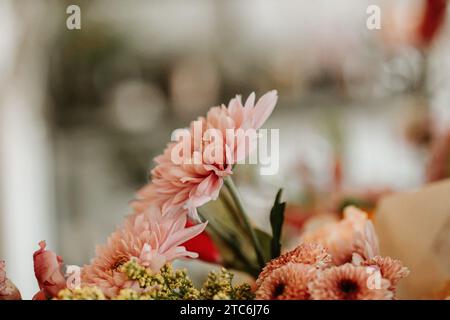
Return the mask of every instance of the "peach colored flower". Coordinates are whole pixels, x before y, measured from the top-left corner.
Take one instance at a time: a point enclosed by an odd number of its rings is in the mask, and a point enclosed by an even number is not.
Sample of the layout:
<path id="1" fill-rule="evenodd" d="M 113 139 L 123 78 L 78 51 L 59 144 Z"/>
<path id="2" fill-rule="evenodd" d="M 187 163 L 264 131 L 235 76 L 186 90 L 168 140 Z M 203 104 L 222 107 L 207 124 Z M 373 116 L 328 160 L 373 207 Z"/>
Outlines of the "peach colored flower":
<path id="1" fill-rule="evenodd" d="M 382 277 L 390 281 L 390 285 L 389 289 L 395 292 L 395 287 L 399 281 L 409 275 L 409 269 L 403 266 L 402 262 L 388 257 L 376 256 L 361 263 L 364 266 L 375 266 L 379 268 Z"/>
<path id="2" fill-rule="evenodd" d="M 122 264 L 134 257 L 142 265 L 156 272 L 165 264 L 175 259 L 184 257 L 197 258 L 197 253 L 187 251 L 181 244 L 201 233 L 207 224 L 205 223 L 186 228 L 186 210 L 180 210 L 163 215 L 157 206 L 153 205 L 142 212 L 129 216 L 122 227 L 110 235 L 106 245 L 97 248 L 96 255 L 91 264 L 83 267 L 81 274 L 83 285 L 94 285 L 100 288 L 107 297 L 115 297 L 122 288 L 139 288 L 136 282 L 131 281 L 122 273 L 117 270 Z"/>
<path id="3" fill-rule="evenodd" d="M 381 283 L 379 288 L 373 288 L 369 285 L 371 273 L 364 267 L 358 266 L 349 263 L 342 265 L 329 268 L 317 274 L 316 278 L 309 284 L 309 292 L 313 300 L 391 300 L 393 297 L 393 292 L 388 289 L 389 285 L 389 281 L 385 279 L 381 279 Z"/>
<path id="4" fill-rule="evenodd" d="M 325 250 L 323 246 L 319 244 L 309 243 L 303 243 L 293 250 L 282 255 L 268 262 L 259 275 L 256 284 L 258 288 L 266 277 L 267 277 L 279 268 L 280 268 L 289 263 L 293 263 L 309 265 L 313 266 L 319 269 L 329 266 L 331 261 L 331 257 Z"/>
<path id="5" fill-rule="evenodd" d="M 372 224 L 368 218 L 366 213 L 353 206 L 345 207 L 344 214 L 344 218 L 337 222 L 333 222 L 309 231 L 304 234 L 301 239 L 304 242 L 313 242 L 322 244 L 331 255 L 334 264 L 338 265 L 353 261 L 355 252 L 364 259 L 371 258 L 378 254 L 378 241 L 374 230 Z"/>
<path id="6" fill-rule="evenodd" d="M 139 199 L 132 202 L 132 206 L 137 214 L 152 204 L 156 204 L 162 208 L 164 212 L 168 212 L 172 209 L 180 208 L 181 209 L 188 208 L 191 217 L 198 221 L 199 219 L 196 212 L 196 208 L 209 201 L 217 199 L 220 190 L 223 184 L 222 177 L 231 174 L 231 165 L 221 171 L 218 170 L 214 171 L 212 166 L 189 164 L 176 165 L 170 161 L 171 153 L 176 144 L 169 144 L 163 154 L 155 158 L 156 166 L 151 172 L 151 182 L 139 190 L 137 195 Z"/>
<path id="7" fill-rule="evenodd" d="M 4 261 L 0 261 L 0 300 L 21 300 L 21 295 L 19 291 L 15 286 L 6 276 L 5 263 Z"/>
<path id="8" fill-rule="evenodd" d="M 353 243 L 353 251 L 352 262 L 358 264 L 363 260 L 372 259 L 379 254 L 379 242 L 372 222 L 369 219 L 365 224 L 363 231 L 356 231 L 355 236 Z"/>
<path id="9" fill-rule="evenodd" d="M 59 291 L 66 288 L 66 281 L 62 270 L 63 260 L 53 252 L 46 249 L 46 241 L 39 242 L 40 249 L 33 254 L 35 276 L 38 282 L 40 288 L 43 294 L 48 299 L 56 297 Z"/>
<path id="10" fill-rule="evenodd" d="M 257 300 L 308 300 L 310 296 L 308 289 L 308 283 L 312 281 L 317 273 L 317 269 L 310 265 L 295 263 L 287 263 L 269 274 L 261 283 L 255 293 Z"/>
<path id="11" fill-rule="evenodd" d="M 271 91 L 263 95 L 255 105 L 255 93 L 251 94 L 243 105 L 241 97 L 237 96 L 229 102 L 228 107 L 224 105 L 211 108 L 205 118 L 201 117 L 196 121 L 192 122 L 189 129 L 179 131 L 189 138 L 170 143 L 162 154 L 154 159 L 156 166 L 151 172 L 151 183 L 145 186 L 138 192 L 136 201 L 132 204 L 136 212 L 140 212 L 152 203 L 156 203 L 165 211 L 171 208 L 187 208 L 191 217 L 198 220 L 196 208 L 218 197 L 224 177 L 232 174 L 232 165 L 245 158 L 251 151 L 255 136 L 243 136 L 244 130 L 258 130 L 271 114 L 277 101 L 277 91 Z M 183 161 L 175 161 L 174 157 L 180 157 Z"/>

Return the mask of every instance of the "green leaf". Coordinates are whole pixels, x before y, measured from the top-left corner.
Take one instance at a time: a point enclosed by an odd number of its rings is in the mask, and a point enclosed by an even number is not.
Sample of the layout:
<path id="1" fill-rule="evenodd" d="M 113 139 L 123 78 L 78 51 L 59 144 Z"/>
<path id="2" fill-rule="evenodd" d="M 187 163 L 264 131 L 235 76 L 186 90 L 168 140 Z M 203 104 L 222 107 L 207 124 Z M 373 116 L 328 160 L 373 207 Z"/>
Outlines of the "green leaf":
<path id="1" fill-rule="evenodd" d="M 254 230 L 262 248 L 264 260 L 266 263 L 272 259 L 271 256 L 271 245 L 272 237 L 266 232 L 260 229 L 256 228 L 254 228 Z"/>
<path id="2" fill-rule="evenodd" d="M 279 256 L 281 252 L 281 243 L 280 239 L 281 239 L 282 228 L 284 220 L 284 214 L 286 202 L 279 202 L 282 194 L 282 189 L 280 189 L 277 194 L 275 200 L 274 204 L 271 210 L 270 217 L 270 221 L 272 230 L 271 249 L 271 259 L 275 258 Z"/>
<path id="3" fill-rule="evenodd" d="M 260 270 L 255 260 L 256 258 L 253 253 L 251 243 L 249 243 L 246 236 L 235 232 L 236 230 L 232 224 L 226 224 L 231 219 L 224 219 L 227 217 L 221 213 L 221 209 L 218 201 L 211 201 L 208 205 L 197 209 L 202 220 L 208 220 L 208 224 L 206 230 L 213 240 L 221 255 L 222 259 L 222 265 L 227 268 L 243 271 L 257 277 Z"/>

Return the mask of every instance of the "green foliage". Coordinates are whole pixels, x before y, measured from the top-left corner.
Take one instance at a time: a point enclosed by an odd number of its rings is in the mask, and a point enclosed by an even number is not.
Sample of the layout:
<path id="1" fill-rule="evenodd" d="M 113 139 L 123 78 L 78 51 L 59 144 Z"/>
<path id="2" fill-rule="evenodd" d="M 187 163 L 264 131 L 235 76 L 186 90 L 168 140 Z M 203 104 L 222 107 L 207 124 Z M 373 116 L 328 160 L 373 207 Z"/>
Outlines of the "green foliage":
<path id="1" fill-rule="evenodd" d="M 64 289 L 60 291 L 58 295 L 57 300 L 104 300 L 106 299 L 102 291 L 96 287 L 85 286 L 85 287 L 73 289 L 73 290 L 68 289 Z"/>
<path id="2" fill-rule="evenodd" d="M 254 230 L 263 250 L 263 254 L 264 260 L 266 263 L 272 259 L 271 254 L 272 236 L 266 232 L 257 228 L 254 228 Z"/>
<path id="3" fill-rule="evenodd" d="M 279 256 L 281 252 L 281 240 L 282 228 L 284 221 L 284 214 L 286 203 L 284 202 L 280 202 L 281 197 L 282 193 L 282 189 L 280 189 L 277 194 L 275 200 L 274 204 L 271 210 L 270 217 L 270 221 L 272 229 L 271 250 L 271 259 L 275 258 Z"/>
<path id="4" fill-rule="evenodd" d="M 201 288 L 197 289 L 187 274 L 186 270 L 174 270 L 170 264 L 163 266 L 159 272 L 155 273 L 137 263 L 136 259 L 132 259 L 119 267 L 119 271 L 123 273 L 131 280 L 136 281 L 140 288 L 139 290 L 132 288 L 122 289 L 117 297 L 112 298 L 115 300 L 204 300 L 208 299 L 221 300 L 245 300 L 254 299 L 254 295 L 249 284 L 232 285 L 233 274 L 224 268 L 217 272 L 213 272 L 209 273 L 205 282 Z M 95 287 L 86 286 L 81 288 L 72 290 L 66 288 L 60 292 L 58 298 L 62 300 L 102 300 L 106 299 L 101 290 Z"/>
<path id="5" fill-rule="evenodd" d="M 138 282 L 140 287 L 145 290 L 141 293 L 136 295 L 129 290 L 120 293 L 119 298 L 142 299 L 165 300 L 187 300 L 198 299 L 199 295 L 199 291 L 194 286 L 192 281 L 187 275 L 186 270 L 174 270 L 170 264 L 167 264 L 161 268 L 160 272 L 154 273 L 144 267 L 139 265 L 135 260 L 130 260 L 121 267 L 120 270 L 127 275 L 130 280 L 134 280 Z"/>
<path id="6" fill-rule="evenodd" d="M 249 285 L 247 284 L 242 284 L 237 286 L 233 286 L 232 282 L 233 278 L 233 274 L 224 268 L 222 268 L 219 273 L 213 272 L 209 273 L 206 281 L 200 291 L 200 299 L 209 300 L 245 300 L 254 299 L 254 296 Z"/>

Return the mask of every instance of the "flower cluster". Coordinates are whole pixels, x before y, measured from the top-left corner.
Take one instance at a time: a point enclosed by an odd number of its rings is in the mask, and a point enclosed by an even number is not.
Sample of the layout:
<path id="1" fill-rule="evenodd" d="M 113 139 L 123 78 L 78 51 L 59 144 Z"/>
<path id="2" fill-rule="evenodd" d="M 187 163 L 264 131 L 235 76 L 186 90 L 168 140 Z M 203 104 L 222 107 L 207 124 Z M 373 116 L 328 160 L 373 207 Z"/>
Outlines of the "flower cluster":
<path id="1" fill-rule="evenodd" d="M 39 250 L 33 254 L 35 271 L 40 290 L 33 299 L 53 299 L 60 293 L 71 296 L 68 291 L 75 290 L 72 296 L 101 297 L 98 293 L 84 288 L 94 287 L 101 291 L 103 296 L 108 299 L 116 298 L 120 295 L 141 295 L 141 280 L 127 275 L 123 266 L 131 267 L 129 261 L 134 261 L 152 274 L 151 281 L 155 281 L 160 277 L 170 278 L 170 273 L 165 266 L 173 260 L 181 258 L 196 258 L 201 250 L 189 251 L 184 244 L 191 246 L 196 242 L 188 242 L 204 232 L 207 222 L 199 224 L 196 208 L 210 200 L 217 198 L 225 176 L 232 174 L 232 166 L 247 156 L 248 149 L 241 147 L 247 143 L 246 136 L 226 135 L 228 130 L 234 131 L 260 128 L 274 108 L 277 100 L 276 90 L 265 94 L 255 104 L 255 95 L 251 94 L 243 105 L 240 95 L 231 100 L 227 108 L 225 105 L 211 108 L 206 117 L 202 117 L 192 123 L 189 132 L 192 138 L 192 146 L 187 153 L 182 155 L 184 159 L 196 161 L 177 163 L 172 160 L 173 151 L 177 148 L 185 145 L 185 141 L 174 142 L 170 144 L 163 154 L 155 158 L 156 166 L 152 171 L 151 182 L 138 193 L 138 199 L 133 202 L 134 213 L 127 217 L 122 225 L 110 235 L 105 245 L 97 247 L 95 258 L 81 269 L 79 282 L 63 273 L 63 260 L 53 252 L 46 249 L 46 243 L 41 241 Z M 200 152 L 216 145 L 217 141 L 207 139 L 213 132 L 220 132 L 225 139 L 221 140 L 221 152 L 208 159 L 208 153 Z M 241 287 L 236 293 L 222 290 L 217 292 L 217 296 L 228 296 L 234 298 L 244 294 Z M 212 254 L 201 254 L 212 262 L 219 262 L 220 258 L 217 251 L 211 250 Z M 166 298 L 171 297 L 166 293 L 152 291 L 151 298 L 158 298 L 161 293 Z M 185 296 L 172 296 L 172 298 L 188 298 L 196 296 L 194 292 L 189 291 Z M 174 283 L 178 289 L 191 285 L 187 279 L 185 284 Z M 186 278 L 176 271 L 172 276 L 179 280 Z M 200 138 L 196 137 L 193 129 L 200 126 Z M 206 237 L 211 248 L 215 249 L 210 239 Z M 74 287 L 75 282 L 82 287 Z M 189 216 L 194 219 L 188 221 Z"/>
<path id="2" fill-rule="evenodd" d="M 67 288 L 60 291 L 55 299 L 60 300 L 106 300 L 106 298 L 102 291 L 96 287 L 86 286 L 78 288 L 70 289 Z"/>
<path id="3" fill-rule="evenodd" d="M 226 270 L 227 269 L 222 268 L 219 273 L 213 272 L 209 273 L 206 281 L 200 291 L 200 295 L 201 299 L 226 300 L 249 300 L 254 298 L 254 294 L 252 293 L 250 285 L 245 283 L 235 286 L 232 283 L 233 278 L 233 274 Z"/>
<path id="4" fill-rule="evenodd" d="M 378 250 L 378 241 L 372 225 L 365 213 L 353 207 L 348 207 L 345 212 L 345 218 L 339 222 L 325 226 L 306 235 L 304 239 L 313 239 L 315 242 L 305 242 L 293 250 L 284 254 L 268 263 L 259 276 L 257 282 L 256 299 L 264 299 L 337 300 L 389 300 L 395 298 L 395 291 L 397 283 L 409 274 L 408 268 L 403 267 L 400 261 L 380 256 Z"/>
<path id="5" fill-rule="evenodd" d="M 155 158 L 156 166 L 151 172 L 151 182 L 139 191 L 137 199 L 132 203 L 133 213 L 126 218 L 123 224 L 108 237 L 106 244 L 97 247 L 95 256 L 91 263 L 81 268 L 69 266 L 64 274 L 63 259 L 47 248 L 43 240 L 33 256 L 35 274 L 40 289 L 33 299 L 92 300 L 143 300 L 230 299 L 234 300 L 263 299 L 394 299 L 397 283 L 410 272 L 398 260 L 380 256 L 377 236 L 367 214 L 351 206 L 346 208 L 343 219 L 320 227 L 307 228 L 302 235 L 302 243 L 292 251 L 280 255 L 285 203 L 280 201 L 281 189 L 277 194 L 269 219 L 272 229 L 271 235 L 253 226 L 246 212 L 239 193 L 230 176 L 234 165 L 247 156 L 251 150 L 247 145 L 255 136 L 241 135 L 241 130 L 258 130 L 272 113 L 277 101 L 277 91 L 269 91 L 255 103 L 255 95 L 251 94 L 243 104 L 239 95 L 228 104 L 211 108 L 207 115 L 191 123 L 189 129 L 183 129 L 190 140 L 171 142 L 162 155 Z M 248 283 L 233 285 L 233 274 L 225 269 L 210 273 L 201 288 L 196 288 L 185 270 L 174 270 L 170 262 L 182 258 L 199 258 L 209 262 L 230 266 L 257 277 L 254 289 Z M 227 189 L 220 196 L 226 210 L 224 219 L 211 220 L 210 230 L 213 238 L 204 232 L 208 222 L 200 223 L 197 208 L 218 197 L 223 184 Z M 0 261 L 0 299 L 20 299 L 20 293 L 6 276 L 4 263 Z M 243 255 L 241 242 L 249 248 L 250 240 L 254 251 Z M 226 260 L 227 252 L 236 253 L 234 261 Z M 182 157 L 182 162 L 174 161 L 174 155 Z M 222 139 L 211 139 L 218 132 Z M 204 152 L 214 146 L 214 153 Z"/>
<path id="6" fill-rule="evenodd" d="M 198 254 L 186 250 L 183 243 L 201 233 L 207 224 L 203 223 L 186 228 L 187 215 L 181 210 L 177 212 L 170 212 L 164 215 L 157 206 L 152 205 L 143 212 L 129 216 L 126 220 L 124 226 L 120 228 L 109 237 L 106 245 L 97 248 L 97 255 L 89 266 L 82 267 L 82 283 L 89 285 L 94 285 L 102 289 L 106 296 L 113 297 L 117 295 L 121 289 L 136 287 L 136 282 L 129 279 L 119 270 L 122 264 L 134 258 L 141 264 L 154 272 L 158 272 L 165 264 L 178 258 L 185 257 L 195 258 Z"/>
<path id="7" fill-rule="evenodd" d="M 234 286 L 232 283 L 233 275 L 224 268 L 218 273 L 211 272 L 201 289 L 197 289 L 187 274 L 186 270 L 174 270 L 170 264 L 166 264 L 157 272 L 152 272 L 149 268 L 142 265 L 136 259 L 132 259 L 123 264 L 118 270 L 123 276 L 137 284 L 135 287 L 126 288 L 119 291 L 117 295 L 110 297 L 106 297 L 100 289 L 94 286 L 86 285 L 80 288 L 72 289 L 65 289 L 59 292 L 57 299 L 64 300 L 103 300 L 107 298 L 117 300 L 183 300 L 216 299 L 228 299 L 241 300 L 252 299 L 253 295 L 249 285 L 245 284 Z"/>
<path id="8" fill-rule="evenodd" d="M 125 299 L 126 296 L 129 299 L 133 299 L 172 300 L 188 300 L 197 299 L 199 295 L 199 291 L 194 286 L 192 281 L 187 275 L 186 270 L 174 270 L 170 264 L 164 265 L 158 273 L 152 273 L 149 269 L 142 266 L 133 259 L 122 266 L 121 271 L 131 280 L 137 281 L 139 283 L 139 287 L 137 290 L 127 289 L 121 291 L 119 295 L 119 299 Z"/>

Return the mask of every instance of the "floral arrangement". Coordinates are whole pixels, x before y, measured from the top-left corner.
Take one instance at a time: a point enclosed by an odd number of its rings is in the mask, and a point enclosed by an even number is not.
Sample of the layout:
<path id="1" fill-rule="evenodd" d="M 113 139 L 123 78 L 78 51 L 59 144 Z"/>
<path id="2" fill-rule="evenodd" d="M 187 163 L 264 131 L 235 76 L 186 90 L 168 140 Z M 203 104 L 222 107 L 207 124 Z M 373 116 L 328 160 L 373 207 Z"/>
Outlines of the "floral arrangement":
<path id="1" fill-rule="evenodd" d="M 156 164 L 150 174 L 150 182 L 139 191 L 135 200 L 131 202 L 132 212 L 120 227 L 110 235 L 105 245 L 99 246 L 91 263 L 78 269 L 71 266 L 64 272 L 62 258 L 46 248 L 46 243 L 42 241 L 33 256 L 35 274 L 40 290 L 33 299 L 103 300 L 216 299 L 395 299 L 397 283 L 410 272 L 400 261 L 379 255 L 377 236 L 368 214 L 351 205 L 346 207 L 342 218 L 336 221 L 309 228 L 302 233 L 297 247 L 290 251 L 282 250 L 281 243 L 286 203 L 281 202 L 281 189 L 276 196 L 273 207 L 268 216 L 272 230 L 271 235 L 255 227 L 250 220 L 238 190 L 232 179 L 236 166 L 253 151 L 248 146 L 256 136 L 241 135 L 242 130 L 259 130 L 274 110 L 277 100 L 277 91 L 269 91 L 257 101 L 252 93 L 244 103 L 238 95 L 226 105 L 212 107 L 206 116 L 193 121 L 188 129 L 180 129 L 180 135 L 189 138 L 170 142 L 164 152 L 154 159 Z M 196 287 L 185 270 L 175 270 L 172 265 L 173 260 L 197 258 L 246 273 L 257 280 L 239 284 L 233 283 L 233 274 L 225 268 L 209 273 L 202 287 Z M 21 299 L 19 291 L 6 276 L 6 266 L 3 261 L 0 265 L 0 299 Z M 225 214 L 216 215 L 218 205 Z M 174 162 L 174 155 L 183 160 Z"/>
<path id="2" fill-rule="evenodd" d="M 365 213 L 353 207 L 346 207 L 343 220 L 336 223 L 326 225 L 304 235 L 302 244 L 293 250 L 282 255 L 270 261 L 261 272 L 256 282 L 257 286 L 256 297 L 260 299 L 295 299 L 334 300 L 389 300 L 395 298 L 395 289 L 398 282 L 409 274 L 408 270 L 400 261 L 379 255 L 378 242 L 373 226 Z"/>

